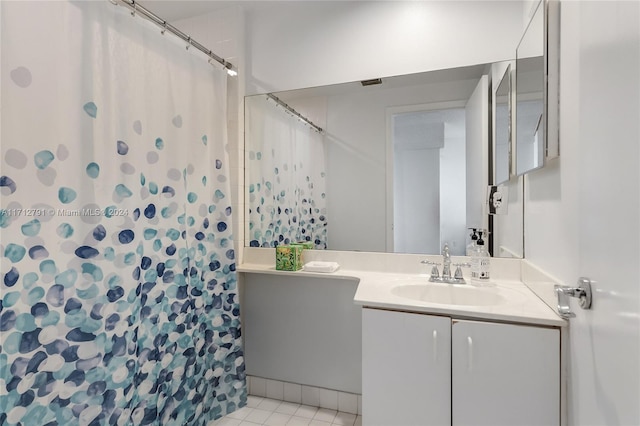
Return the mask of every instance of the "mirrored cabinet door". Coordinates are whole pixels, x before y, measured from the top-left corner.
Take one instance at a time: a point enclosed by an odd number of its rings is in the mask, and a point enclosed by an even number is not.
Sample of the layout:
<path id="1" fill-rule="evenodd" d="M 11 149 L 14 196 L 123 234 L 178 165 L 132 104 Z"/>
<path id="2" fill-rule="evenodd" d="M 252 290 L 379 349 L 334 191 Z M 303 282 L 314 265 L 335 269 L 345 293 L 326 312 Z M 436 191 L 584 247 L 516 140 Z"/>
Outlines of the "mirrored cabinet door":
<path id="1" fill-rule="evenodd" d="M 512 173 L 511 162 L 511 97 L 511 65 L 508 65 L 502 76 L 494 95 L 495 110 L 493 151 L 494 181 L 495 186 L 507 182 L 510 178 Z"/>
<path id="2" fill-rule="evenodd" d="M 545 138 L 544 95 L 544 82 L 545 78 L 544 61 L 544 8 L 542 2 L 540 2 L 518 46 L 516 53 L 516 173 L 520 175 L 543 166 L 544 160 Z"/>
<path id="3" fill-rule="evenodd" d="M 517 175 L 521 175 L 544 166 L 545 162 L 559 155 L 558 126 L 558 66 L 557 55 L 559 47 L 557 35 L 559 5 L 557 1 L 541 0 L 535 7 L 530 21 L 516 50 L 516 64 L 515 81 L 516 101 L 515 110 L 516 114 L 515 145 L 515 170 Z"/>

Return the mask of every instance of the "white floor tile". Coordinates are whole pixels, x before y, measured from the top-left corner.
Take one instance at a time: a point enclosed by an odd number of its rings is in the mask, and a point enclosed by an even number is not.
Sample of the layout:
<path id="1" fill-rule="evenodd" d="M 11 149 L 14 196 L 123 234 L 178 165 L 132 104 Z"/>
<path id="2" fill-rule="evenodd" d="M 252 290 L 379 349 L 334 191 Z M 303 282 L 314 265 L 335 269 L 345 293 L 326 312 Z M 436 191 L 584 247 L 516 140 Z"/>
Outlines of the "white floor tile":
<path id="1" fill-rule="evenodd" d="M 308 426 L 311 419 L 302 417 L 292 416 L 290 420 L 288 422 L 286 426 Z"/>
<path id="2" fill-rule="evenodd" d="M 260 402 L 256 408 L 272 412 L 276 410 L 276 408 L 283 402 L 280 400 L 278 400 L 266 398 Z"/>
<path id="3" fill-rule="evenodd" d="M 259 408 L 255 408 L 245 417 L 244 421 L 254 422 L 255 423 L 262 424 L 269 418 L 272 413 L 271 411 L 263 410 Z"/>
<path id="4" fill-rule="evenodd" d="M 292 416 L 287 414 L 277 413 L 273 413 L 264 423 L 264 425 L 271 426 L 285 426 Z"/>
<path id="5" fill-rule="evenodd" d="M 302 417 L 310 419 L 312 419 L 318 410 L 317 407 L 308 406 L 306 405 L 301 405 L 296 411 L 294 415 L 298 417 Z"/>
<path id="6" fill-rule="evenodd" d="M 294 415 L 297 410 L 300 406 L 300 404 L 289 402 L 282 402 L 275 410 L 275 412 L 292 415 Z"/>
<path id="7" fill-rule="evenodd" d="M 336 416 L 337 412 L 334 410 L 327 409 L 323 408 L 320 408 L 316 413 L 313 418 L 313 420 L 316 420 L 331 423 Z"/>
<path id="8" fill-rule="evenodd" d="M 234 412 L 227 415 L 226 418 L 228 418 L 240 420 L 244 420 L 253 410 L 254 409 L 246 406 Z"/>
<path id="9" fill-rule="evenodd" d="M 355 424 L 356 418 L 357 416 L 354 414 L 342 412 L 338 412 L 332 422 L 333 425 L 349 426 L 353 426 Z"/>
<path id="10" fill-rule="evenodd" d="M 256 408 L 259 404 L 259 403 L 263 401 L 264 398 L 252 395 L 249 395 L 247 399 L 247 407 L 252 408 Z"/>
<path id="11" fill-rule="evenodd" d="M 241 424 L 241 420 L 234 419 L 226 417 L 223 417 L 219 423 L 214 423 L 215 426 L 238 426 Z"/>
<path id="12" fill-rule="evenodd" d="M 282 382 L 277 382 L 252 376 L 250 380 L 252 389 L 257 386 L 258 392 L 263 385 L 266 393 L 269 385 L 278 387 L 283 384 L 283 395 L 278 398 L 270 398 L 253 394 L 247 397 L 247 406 L 229 414 L 225 417 L 208 423 L 208 426 L 254 426 L 258 425 L 267 426 L 362 426 L 362 416 L 348 411 L 358 411 L 362 399 L 359 395 L 313 387 Z M 301 401 L 316 401 L 314 405 L 286 401 L 286 397 L 296 400 L 298 394 Z M 338 408 L 333 410 L 334 405 Z"/>

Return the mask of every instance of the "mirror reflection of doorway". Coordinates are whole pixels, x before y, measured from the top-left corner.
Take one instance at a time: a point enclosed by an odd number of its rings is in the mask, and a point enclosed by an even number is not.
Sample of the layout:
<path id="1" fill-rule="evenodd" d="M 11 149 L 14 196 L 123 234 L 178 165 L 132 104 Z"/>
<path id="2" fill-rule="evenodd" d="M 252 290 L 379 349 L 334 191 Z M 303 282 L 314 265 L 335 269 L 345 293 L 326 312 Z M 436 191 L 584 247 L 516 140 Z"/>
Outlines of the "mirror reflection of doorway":
<path id="1" fill-rule="evenodd" d="M 459 207 L 465 205 L 466 200 L 465 119 L 465 108 L 460 108 L 432 110 L 417 110 L 396 113 L 392 115 L 392 136 L 393 190 L 393 251 L 397 253 L 439 253 L 443 244 L 447 241 L 453 254 L 464 254 L 465 244 L 465 234 L 460 232 L 466 228 L 466 209 Z"/>

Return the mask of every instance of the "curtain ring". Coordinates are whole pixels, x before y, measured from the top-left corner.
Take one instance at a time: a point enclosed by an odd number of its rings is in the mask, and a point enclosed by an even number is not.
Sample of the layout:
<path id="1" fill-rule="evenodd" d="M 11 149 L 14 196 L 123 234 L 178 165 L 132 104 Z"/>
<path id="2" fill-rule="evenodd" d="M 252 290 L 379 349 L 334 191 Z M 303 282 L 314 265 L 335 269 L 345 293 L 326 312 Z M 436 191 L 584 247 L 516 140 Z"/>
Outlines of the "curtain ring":
<path id="1" fill-rule="evenodd" d="M 167 29 L 167 23 L 165 20 L 163 23 L 163 29 L 161 29 L 161 34 L 164 35 Z"/>
<path id="2" fill-rule="evenodd" d="M 187 38 L 187 43 L 186 50 L 190 50 L 189 49 L 191 45 L 191 38 L 189 35 Z"/>

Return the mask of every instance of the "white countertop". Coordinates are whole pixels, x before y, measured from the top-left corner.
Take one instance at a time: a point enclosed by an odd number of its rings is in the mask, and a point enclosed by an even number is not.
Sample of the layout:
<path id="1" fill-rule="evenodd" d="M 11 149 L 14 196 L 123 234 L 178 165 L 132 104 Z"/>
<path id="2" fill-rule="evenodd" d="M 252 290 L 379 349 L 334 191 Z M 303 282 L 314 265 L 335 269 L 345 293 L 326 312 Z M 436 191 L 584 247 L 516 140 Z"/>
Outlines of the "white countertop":
<path id="1" fill-rule="evenodd" d="M 332 273 L 323 273 L 307 272 L 303 270 L 294 272 L 278 271 L 272 265 L 253 263 L 245 263 L 238 266 L 237 272 L 251 273 L 274 274 L 291 277 L 306 277 L 355 280 L 359 283 L 354 299 L 355 304 L 367 307 L 445 315 L 457 318 L 488 320 L 551 326 L 566 326 L 567 322 L 560 317 L 526 286 L 520 281 L 502 279 L 491 281 L 491 287 L 476 287 L 488 292 L 497 294 L 506 299 L 505 303 L 483 306 L 439 304 L 395 295 L 392 289 L 401 284 L 443 286 L 451 286 L 451 284 L 430 283 L 427 276 L 417 274 L 340 269 Z M 474 287 L 473 282 L 463 286 Z"/>

